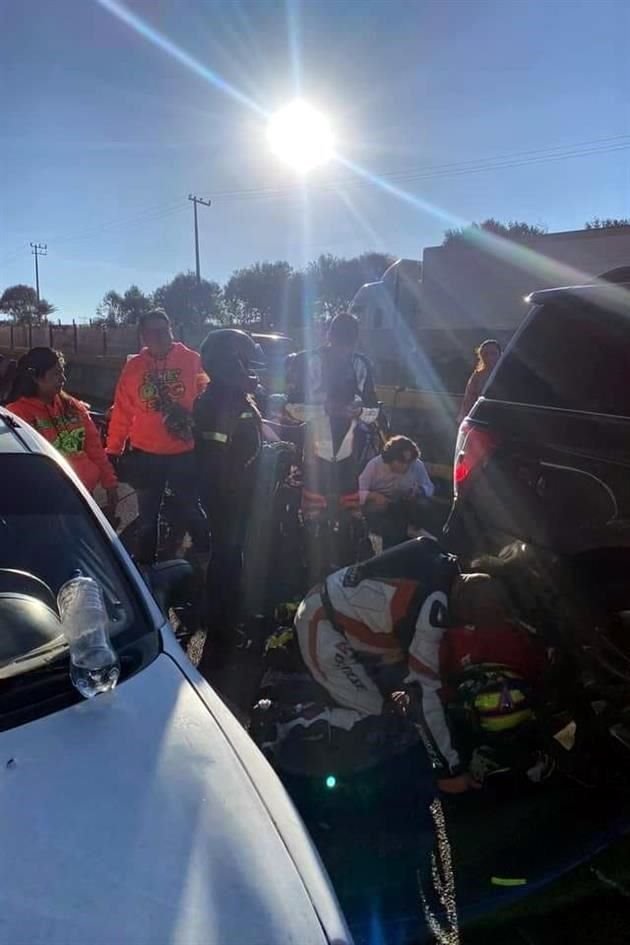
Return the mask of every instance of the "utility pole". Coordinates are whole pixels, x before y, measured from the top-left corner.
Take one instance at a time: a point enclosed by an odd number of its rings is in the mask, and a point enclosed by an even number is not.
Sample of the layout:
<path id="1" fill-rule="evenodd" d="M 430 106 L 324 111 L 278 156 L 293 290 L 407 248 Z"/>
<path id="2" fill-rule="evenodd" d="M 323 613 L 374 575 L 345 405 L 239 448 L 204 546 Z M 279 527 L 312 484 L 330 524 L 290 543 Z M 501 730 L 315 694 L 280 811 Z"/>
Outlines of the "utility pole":
<path id="1" fill-rule="evenodd" d="M 211 200 L 203 200 L 205 199 L 193 195 L 189 195 L 188 198 L 193 204 L 194 210 L 194 226 L 195 248 L 196 272 L 197 283 L 199 284 L 201 280 L 200 267 L 199 244 L 198 226 L 197 205 L 198 203 L 209 208 L 211 205 Z"/>
<path id="2" fill-rule="evenodd" d="M 31 242 L 30 244 L 35 261 L 36 294 L 38 305 L 40 301 L 39 269 L 38 264 L 38 257 L 41 256 L 47 255 L 47 244 L 35 243 Z"/>

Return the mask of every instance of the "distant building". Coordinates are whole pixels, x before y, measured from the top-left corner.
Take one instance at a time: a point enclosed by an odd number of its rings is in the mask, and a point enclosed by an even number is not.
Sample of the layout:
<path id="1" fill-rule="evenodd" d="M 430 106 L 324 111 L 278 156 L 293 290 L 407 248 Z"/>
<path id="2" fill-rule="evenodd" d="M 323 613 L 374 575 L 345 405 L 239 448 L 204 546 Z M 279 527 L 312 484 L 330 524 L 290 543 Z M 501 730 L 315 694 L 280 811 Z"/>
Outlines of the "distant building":
<path id="1" fill-rule="evenodd" d="M 460 389 L 472 362 L 472 349 L 489 335 L 506 342 L 528 311 L 527 295 L 538 289 L 590 282 L 606 271 L 630 264 L 630 227 L 549 233 L 521 241 L 497 238 L 481 232 L 475 243 L 461 238 L 442 246 L 424 248 L 422 263 L 402 258 L 388 268 L 381 281 L 361 286 L 351 305 L 361 322 L 363 349 L 375 360 L 382 382 L 434 389 Z"/>

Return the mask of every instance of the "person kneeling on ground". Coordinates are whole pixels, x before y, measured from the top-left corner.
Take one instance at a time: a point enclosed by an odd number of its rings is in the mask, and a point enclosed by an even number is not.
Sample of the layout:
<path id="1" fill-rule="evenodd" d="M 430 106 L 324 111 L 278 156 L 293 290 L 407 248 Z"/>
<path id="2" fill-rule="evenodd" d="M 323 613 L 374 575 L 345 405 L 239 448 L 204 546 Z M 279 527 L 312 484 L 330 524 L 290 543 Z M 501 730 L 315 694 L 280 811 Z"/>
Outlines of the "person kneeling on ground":
<path id="1" fill-rule="evenodd" d="M 311 592 L 299 606 L 295 623 L 300 652 L 310 673 L 334 700 L 335 706 L 285 724 L 281 739 L 293 725 L 309 726 L 322 719 L 330 725 L 348 731 L 368 717 L 390 712 L 412 716 L 412 709 L 440 790 L 457 795 L 480 785 L 462 766 L 453 744 L 439 692 L 441 686 L 439 658 L 441 640 L 449 623 L 481 626 L 504 618 L 508 611 L 508 598 L 501 583 L 485 574 L 461 574 L 455 557 L 443 552 L 433 539 L 417 538 L 364 562 L 338 571 Z M 403 665 L 404 687 L 392 693 L 383 693 L 374 680 L 379 668 L 398 663 Z"/>
<path id="2" fill-rule="evenodd" d="M 384 550 L 405 541 L 409 536 L 409 529 L 425 529 L 431 533 L 435 514 L 428 500 L 434 495 L 434 486 L 420 457 L 419 449 L 412 440 L 403 436 L 394 436 L 386 443 L 382 454 L 369 461 L 359 478 L 360 498 L 371 530 L 382 537 Z"/>

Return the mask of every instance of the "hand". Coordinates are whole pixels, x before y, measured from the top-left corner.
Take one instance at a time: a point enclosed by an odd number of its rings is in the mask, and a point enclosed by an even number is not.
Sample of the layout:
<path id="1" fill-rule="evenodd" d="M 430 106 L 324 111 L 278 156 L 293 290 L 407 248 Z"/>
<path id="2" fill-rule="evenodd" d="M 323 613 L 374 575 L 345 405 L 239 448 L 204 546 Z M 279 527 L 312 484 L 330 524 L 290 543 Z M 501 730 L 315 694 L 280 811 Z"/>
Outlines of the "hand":
<path id="1" fill-rule="evenodd" d="M 374 507 L 378 509 L 383 509 L 387 508 L 390 503 L 388 499 L 383 495 L 379 493 L 369 493 L 368 498 L 369 503 Z"/>
<path id="2" fill-rule="evenodd" d="M 384 703 L 384 712 L 387 714 L 394 714 L 406 719 L 411 705 L 411 695 L 406 691 L 396 691 L 391 693 L 390 698 Z"/>
<path id="3" fill-rule="evenodd" d="M 417 713 L 418 703 L 422 698 L 420 688 L 413 686 L 409 689 L 396 691 L 392 692 L 384 704 L 383 709 L 384 714 L 394 715 L 412 722 L 417 718 Z"/>
<path id="4" fill-rule="evenodd" d="M 443 793 L 456 795 L 465 793 L 470 790 L 478 790 L 482 788 L 482 784 L 474 779 L 468 772 L 459 775 L 447 778 L 438 779 L 437 782 L 438 787 Z"/>

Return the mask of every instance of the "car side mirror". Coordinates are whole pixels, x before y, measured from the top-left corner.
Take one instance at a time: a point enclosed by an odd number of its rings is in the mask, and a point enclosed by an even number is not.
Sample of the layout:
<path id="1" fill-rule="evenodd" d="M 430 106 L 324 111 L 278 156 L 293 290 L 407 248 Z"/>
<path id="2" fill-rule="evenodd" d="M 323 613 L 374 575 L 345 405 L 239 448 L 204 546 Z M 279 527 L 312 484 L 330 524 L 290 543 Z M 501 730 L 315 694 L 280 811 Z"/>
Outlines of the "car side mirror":
<path id="1" fill-rule="evenodd" d="M 190 597 L 193 592 L 193 568 L 187 561 L 180 559 L 175 559 L 155 564 L 149 568 L 146 575 L 149 586 L 157 602 L 166 615 L 169 609 L 185 603 Z"/>

